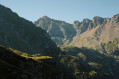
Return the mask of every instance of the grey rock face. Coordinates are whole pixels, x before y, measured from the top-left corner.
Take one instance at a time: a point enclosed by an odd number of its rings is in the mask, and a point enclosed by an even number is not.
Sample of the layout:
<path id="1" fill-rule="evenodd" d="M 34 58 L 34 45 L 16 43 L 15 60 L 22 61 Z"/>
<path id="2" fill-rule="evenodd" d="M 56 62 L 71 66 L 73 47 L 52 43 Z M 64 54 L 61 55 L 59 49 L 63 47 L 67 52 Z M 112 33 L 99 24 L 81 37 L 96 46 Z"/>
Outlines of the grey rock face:
<path id="1" fill-rule="evenodd" d="M 37 27 L 41 27 L 43 29 L 47 31 L 47 32 L 55 42 L 56 43 L 59 45 L 61 45 L 65 43 L 69 44 L 72 40 L 75 35 L 76 35 L 76 31 L 72 25 L 73 24 L 65 23 L 67 22 L 52 19 L 48 18 L 50 17 L 44 16 L 43 17 L 34 22 L 34 23 Z"/>

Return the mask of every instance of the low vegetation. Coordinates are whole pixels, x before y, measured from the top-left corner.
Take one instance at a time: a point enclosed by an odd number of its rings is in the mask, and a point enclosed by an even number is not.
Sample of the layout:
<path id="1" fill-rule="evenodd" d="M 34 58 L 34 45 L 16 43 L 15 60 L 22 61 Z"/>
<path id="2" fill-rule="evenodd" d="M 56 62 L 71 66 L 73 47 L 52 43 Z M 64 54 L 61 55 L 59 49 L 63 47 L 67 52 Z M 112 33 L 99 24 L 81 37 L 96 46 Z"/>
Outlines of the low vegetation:
<path id="1" fill-rule="evenodd" d="M 111 54 L 114 55 L 119 55 L 118 49 L 119 51 L 118 46 L 119 48 L 118 42 L 119 40 L 115 39 L 112 40 L 106 43 L 101 43 L 101 48 L 103 49 L 103 53 L 104 52 L 111 55 Z"/>
<path id="2" fill-rule="evenodd" d="M 118 77 L 116 74 L 119 73 L 119 72 L 116 71 L 119 70 L 118 65 L 119 67 L 119 65 L 116 60 L 118 60 L 118 56 L 114 55 L 110 55 L 105 53 L 104 54 L 92 49 L 85 48 L 83 47 L 84 48 L 79 48 L 70 46 L 66 46 L 62 45 L 64 46 L 60 46 L 62 51 L 62 55 L 60 55 L 60 62 L 62 63 L 62 67 L 65 68 L 63 72 L 67 73 L 67 70 L 71 76 L 71 74 L 72 72 L 72 74 L 75 78 L 73 79 L 108 79 L 106 78 L 112 79 Z M 113 76 L 112 74 L 113 72 Z"/>
<path id="3" fill-rule="evenodd" d="M 55 62 L 53 62 L 52 58 L 53 60 L 53 58 L 49 56 L 35 56 L 33 55 L 31 56 L 25 53 L 21 52 L 17 50 L 11 49 L 13 48 L 9 48 L 1 47 L 0 45 L 0 79 L 18 79 L 18 77 L 21 79 L 23 79 L 22 76 L 22 74 L 26 76 L 25 78 L 29 75 L 31 75 L 27 78 L 32 79 L 34 78 L 32 77 L 36 78 L 33 76 L 39 77 L 37 78 L 41 78 L 41 77 L 46 79 L 50 79 L 54 78 L 59 74 L 60 74 L 59 68 L 57 66 Z M 18 74 L 19 74 L 19 76 L 15 76 L 13 75 Z M 35 73 L 37 74 L 34 74 Z"/>

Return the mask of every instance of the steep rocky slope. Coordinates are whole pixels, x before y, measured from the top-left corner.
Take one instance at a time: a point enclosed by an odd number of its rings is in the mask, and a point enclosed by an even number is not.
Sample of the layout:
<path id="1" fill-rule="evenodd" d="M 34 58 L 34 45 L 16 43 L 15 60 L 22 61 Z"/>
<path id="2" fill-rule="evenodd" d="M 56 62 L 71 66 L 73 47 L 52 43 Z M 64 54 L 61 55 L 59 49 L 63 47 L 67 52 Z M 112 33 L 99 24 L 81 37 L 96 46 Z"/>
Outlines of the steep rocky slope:
<path id="1" fill-rule="evenodd" d="M 13 48 L 21 51 L 24 52 L 31 54 L 36 53 L 40 53 L 41 55 L 56 55 L 57 53 L 58 48 L 57 48 L 55 43 L 51 40 L 50 36 L 43 30 L 39 27 L 37 27 L 31 22 L 23 18 L 18 16 L 17 14 L 13 12 L 8 8 L 4 7 L 5 6 L 0 5 L 0 44 L 5 46 Z M 51 53 L 52 51 L 52 54 Z"/>
<path id="2" fill-rule="evenodd" d="M 65 23 L 67 22 L 52 19 L 48 18 L 50 17 L 44 16 L 43 17 L 34 22 L 34 23 L 37 27 L 41 27 L 43 29 L 47 31 L 47 34 L 48 32 L 51 37 L 54 42 L 55 40 L 55 43 L 59 44 L 57 45 L 67 44 L 71 43 L 71 42 L 73 38 L 76 34 L 76 32 L 73 26 L 71 25 L 73 24 Z"/>
<path id="3" fill-rule="evenodd" d="M 110 18 L 104 18 L 97 16 L 92 19 L 93 20 L 88 19 L 84 19 L 82 22 L 76 21 L 75 20 L 73 24 L 64 23 L 66 22 L 51 19 L 45 16 L 41 18 L 37 21 L 35 22 L 36 26 L 40 27 L 48 32 L 49 34 L 55 42 L 59 45 L 64 45 L 62 44 L 69 45 L 70 45 L 78 47 L 85 47 L 102 50 L 101 44 L 104 43 L 106 44 L 110 42 L 110 41 L 117 40 L 119 41 L 118 38 L 119 40 L 119 14 L 117 14 Z M 118 43 L 117 42 L 117 47 L 119 47 Z"/>
<path id="4" fill-rule="evenodd" d="M 80 47 L 84 46 L 82 47 L 89 47 L 93 48 L 98 49 L 100 44 L 103 43 L 108 43 L 110 41 L 117 39 L 119 39 L 119 34 L 118 36 L 119 30 L 119 14 L 118 14 L 116 15 L 115 15 L 111 18 L 104 18 L 98 17 L 94 17 L 93 20 L 88 20 L 88 19 L 83 21 L 83 22 L 80 23 L 80 21 L 77 25 L 77 22 L 73 22 L 75 23 L 73 24 L 76 29 L 78 32 L 78 33 L 74 38 L 72 43 L 70 44 L 76 46 Z"/>

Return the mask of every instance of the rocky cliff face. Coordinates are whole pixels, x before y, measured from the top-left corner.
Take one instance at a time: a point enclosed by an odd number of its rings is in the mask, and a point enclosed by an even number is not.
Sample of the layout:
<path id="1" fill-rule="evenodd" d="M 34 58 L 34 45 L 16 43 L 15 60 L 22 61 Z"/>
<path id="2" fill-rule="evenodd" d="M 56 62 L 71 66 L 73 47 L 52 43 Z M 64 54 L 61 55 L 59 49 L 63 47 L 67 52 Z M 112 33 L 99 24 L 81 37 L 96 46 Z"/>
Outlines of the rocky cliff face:
<path id="1" fill-rule="evenodd" d="M 80 34 L 84 33 L 84 32 L 92 29 L 96 27 L 97 27 L 97 26 L 102 24 L 104 20 L 105 19 L 97 16 L 92 19 L 94 20 L 85 19 L 81 22 L 77 21 L 74 21 L 73 25 L 77 31 L 79 35 Z"/>
<path id="2" fill-rule="evenodd" d="M 98 17 L 94 17 L 93 20 L 89 20 L 86 22 L 85 20 L 81 23 L 77 25 L 76 26 L 75 21 L 73 25 L 75 26 L 73 27 L 79 27 L 75 29 L 77 30 L 78 28 L 78 33 L 74 38 L 72 43 L 70 44 L 72 45 L 80 47 L 84 46 L 85 47 L 90 47 L 97 48 L 95 47 L 99 48 L 99 44 L 102 43 L 106 43 L 114 39 L 118 39 L 119 37 L 118 32 L 119 34 L 119 14 L 115 15 L 111 18 L 104 18 Z M 82 28 L 86 30 L 83 30 L 82 31 L 81 27 L 84 27 Z M 91 29 L 90 27 L 91 24 Z M 87 22 L 87 26 L 86 24 Z"/>
<path id="3" fill-rule="evenodd" d="M 43 30 L 39 27 L 37 27 L 31 22 L 23 18 L 18 16 L 17 14 L 13 12 L 8 8 L 4 7 L 5 6 L 0 5 L 0 44 L 5 46 L 13 48 L 30 54 L 39 53 L 43 55 L 51 55 L 51 51 L 52 53 L 52 55 L 56 55 L 58 48 L 57 48 L 55 43 L 51 40 L 50 36 Z"/>
<path id="4" fill-rule="evenodd" d="M 47 31 L 47 34 L 48 32 L 51 37 L 54 42 L 55 40 L 55 43 L 59 44 L 57 45 L 67 44 L 71 43 L 71 42 L 73 38 L 76 34 L 76 32 L 73 26 L 71 25 L 73 24 L 69 24 L 63 21 L 54 20 L 49 18 L 50 17 L 44 16 L 43 17 L 34 22 L 34 23 L 37 27 L 41 27 L 43 29 Z"/>
<path id="5" fill-rule="evenodd" d="M 76 46 L 79 47 L 87 47 L 95 49 L 100 49 L 100 44 L 102 43 L 106 43 L 114 39 L 118 39 L 119 37 L 118 32 L 119 34 L 119 14 L 115 15 L 111 18 L 104 18 L 97 16 L 92 19 L 93 20 L 88 19 L 84 19 L 82 22 L 76 21 L 75 20 L 73 24 L 69 24 L 62 21 L 59 21 L 51 19 L 45 16 L 39 19 L 39 20 L 35 22 L 35 25 L 42 28 L 42 29 L 46 30 L 55 42 L 59 45 L 65 44 L 70 45 Z"/>

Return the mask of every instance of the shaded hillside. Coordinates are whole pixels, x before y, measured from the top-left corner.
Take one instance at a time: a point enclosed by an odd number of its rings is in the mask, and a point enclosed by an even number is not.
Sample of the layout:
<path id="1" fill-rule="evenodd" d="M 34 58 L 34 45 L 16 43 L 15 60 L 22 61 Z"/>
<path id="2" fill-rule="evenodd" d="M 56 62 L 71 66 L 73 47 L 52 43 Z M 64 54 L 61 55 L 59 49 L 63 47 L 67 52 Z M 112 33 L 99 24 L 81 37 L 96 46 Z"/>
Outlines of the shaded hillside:
<path id="1" fill-rule="evenodd" d="M 119 58 L 118 56 L 105 54 L 101 54 L 98 52 L 92 49 L 84 48 L 80 48 L 69 46 L 61 46 L 61 50 L 64 52 L 60 55 L 60 62 L 61 62 L 64 69 L 63 69 L 66 74 L 65 76 L 72 75 L 72 74 L 76 76 L 75 77 L 74 79 L 118 79 L 119 77 L 117 74 L 119 74 L 118 69 L 119 71 L 118 65 L 119 67 L 119 61 L 118 63 Z M 92 76 L 91 74 L 92 72 Z M 66 79 L 68 79 L 67 77 Z"/>
<path id="2" fill-rule="evenodd" d="M 41 55 L 55 55 L 59 52 L 55 52 L 59 49 L 56 46 L 56 45 L 51 39 L 49 35 L 43 30 L 39 27 L 37 27 L 31 22 L 23 18 L 18 16 L 17 14 L 13 12 L 8 8 L 4 7 L 5 6 L 0 5 L 0 44 L 6 46 L 6 47 L 10 47 L 21 51 L 24 52 L 31 54 L 36 53 L 40 53 Z M 51 53 L 52 51 L 52 54 Z"/>
<path id="3" fill-rule="evenodd" d="M 73 26 L 70 24 L 63 21 L 61 21 L 48 18 L 50 17 L 44 16 L 43 17 L 34 22 L 34 23 L 37 27 L 41 27 L 43 29 L 47 31 L 47 34 L 48 32 L 51 37 L 54 42 L 55 40 L 55 43 L 59 44 L 57 45 L 67 44 L 71 43 L 71 42 L 73 38 L 76 34 L 76 32 Z"/>
<path id="4" fill-rule="evenodd" d="M 12 51 L 4 47 L 1 47 L 0 45 L 0 79 L 57 79 L 61 78 L 59 77 L 60 73 L 59 75 L 59 70 L 56 65 L 56 64 L 49 61 L 45 62 L 47 61 L 39 60 L 37 61 L 32 59 L 28 57 L 27 56 L 27 54 L 17 51 L 16 53 L 15 51 L 13 52 L 12 53 L 13 49 Z M 22 56 L 20 55 L 21 53 L 22 55 Z M 26 57 L 24 57 L 25 55 Z"/>
<path id="5" fill-rule="evenodd" d="M 89 49 L 85 49 L 83 48 L 81 49 L 73 47 L 62 47 L 62 52 L 60 56 L 59 54 L 59 61 L 61 62 L 55 62 L 50 59 L 50 57 L 40 56 L 39 57 L 33 56 L 29 56 L 28 54 L 9 48 L 9 49 L 2 46 L 0 46 L 0 79 L 38 79 L 80 79 L 113 79 L 118 78 L 118 75 L 117 75 L 119 72 L 117 71 L 118 69 L 119 64 L 114 60 L 119 58 L 116 58 L 105 56 L 93 50 Z M 107 64 L 103 64 L 106 62 L 107 62 Z M 74 55 L 73 53 L 74 51 Z M 73 51 L 70 51 L 71 50 Z"/>

